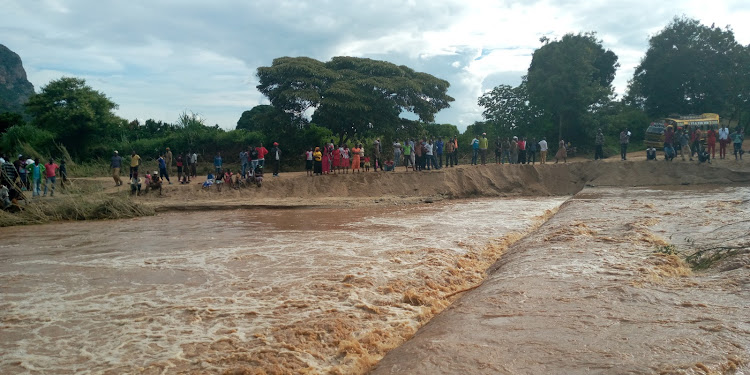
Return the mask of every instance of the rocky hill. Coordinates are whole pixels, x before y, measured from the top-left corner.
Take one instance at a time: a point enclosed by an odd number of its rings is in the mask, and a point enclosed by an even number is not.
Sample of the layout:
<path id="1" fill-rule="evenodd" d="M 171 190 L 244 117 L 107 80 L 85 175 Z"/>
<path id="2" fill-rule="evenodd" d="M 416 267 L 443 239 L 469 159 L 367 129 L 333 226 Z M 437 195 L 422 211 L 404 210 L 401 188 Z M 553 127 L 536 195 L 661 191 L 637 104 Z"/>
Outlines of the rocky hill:
<path id="1" fill-rule="evenodd" d="M 28 81 L 20 56 L 0 43 L 0 113 L 7 112 L 23 113 L 23 105 L 34 92 L 34 86 Z"/>

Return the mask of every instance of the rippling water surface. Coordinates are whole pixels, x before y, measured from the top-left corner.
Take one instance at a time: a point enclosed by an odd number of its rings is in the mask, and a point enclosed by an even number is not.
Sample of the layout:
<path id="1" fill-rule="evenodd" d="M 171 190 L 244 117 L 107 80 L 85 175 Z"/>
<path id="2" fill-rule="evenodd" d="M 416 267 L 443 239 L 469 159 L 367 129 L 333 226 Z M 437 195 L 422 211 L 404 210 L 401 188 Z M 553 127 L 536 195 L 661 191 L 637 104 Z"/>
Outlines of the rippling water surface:
<path id="1" fill-rule="evenodd" d="M 423 307 L 392 294 L 407 288 L 410 282 L 440 280 L 447 269 L 486 244 L 488 240 L 527 229 L 539 215 L 562 204 L 564 198 L 482 200 L 429 205 L 376 208 L 301 210 L 250 210 L 174 213 L 130 220 L 64 223 L 0 229 L 0 321 L 2 325 L 0 373 L 169 373 L 185 371 L 221 371 L 238 365 L 281 372 L 309 369 L 315 372 L 329 371 L 354 360 L 356 350 L 348 347 L 346 336 L 373 346 L 400 338 L 394 331 L 413 331 L 420 322 L 414 320 Z M 370 338 L 352 337 L 367 331 Z M 440 259 L 427 254 L 442 253 Z"/>

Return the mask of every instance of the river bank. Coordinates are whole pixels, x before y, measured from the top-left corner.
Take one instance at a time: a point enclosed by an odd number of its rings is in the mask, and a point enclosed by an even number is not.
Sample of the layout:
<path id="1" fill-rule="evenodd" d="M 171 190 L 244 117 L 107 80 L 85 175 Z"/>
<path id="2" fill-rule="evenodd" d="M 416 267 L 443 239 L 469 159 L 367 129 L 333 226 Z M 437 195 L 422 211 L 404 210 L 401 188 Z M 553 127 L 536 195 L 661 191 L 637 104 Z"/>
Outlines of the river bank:
<path id="1" fill-rule="evenodd" d="M 750 164 L 731 160 L 715 160 L 713 164 L 700 164 L 693 162 L 645 162 L 641 156 L 631 156 L 632 161 L 621 162 L 616 160 L 594 161 L 579 160 L 575 162 L 558 164 L 461 166 L 433 171 L 416 172 L 400 169 L 396 172 L 344 174 L 310 177 L 303 172 L 283 173 L 279 178 L 267 177 L 262 188 L 252 187 L 233 189 L 226 187 L 219 193 L 216 188 L 204 189 L 200 186 L 206 178 L 200 176 L 192 180 L 190 184 L 165 184 L 161 195 L 152 192 L 136 197 L 130 196 L 129 186 L 112 187 L 112 179 L 105 177 L 72 179 L 72 183 L 64 193 L 60 188 L 56 197 L 29 197 L 31 204 L 20 203 L 25 212 L 17 213 L 0 212 L 0 226 L 32 224 L 63 220 L 111 219 L 149 215 L 155 212 L 224 210 L 242 208 L 246 209 L 351 207 L 429 203 L 449 199 L 496 197 L 562 196 L 575 194 L 586 186 L 627 186 L 700 185 L 705 184 L 740 185 L 750 182 Z"/>

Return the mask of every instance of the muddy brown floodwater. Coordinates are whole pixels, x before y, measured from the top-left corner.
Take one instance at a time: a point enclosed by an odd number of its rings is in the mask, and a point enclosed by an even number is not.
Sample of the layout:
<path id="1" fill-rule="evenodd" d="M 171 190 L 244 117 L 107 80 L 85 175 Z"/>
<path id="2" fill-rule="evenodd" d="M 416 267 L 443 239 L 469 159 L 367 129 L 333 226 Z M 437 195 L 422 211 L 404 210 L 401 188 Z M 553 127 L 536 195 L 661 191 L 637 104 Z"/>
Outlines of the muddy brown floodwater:
<path id="1" fill-rule="evenodd" d="M 496 260 L 510 241 L 537 225 L 566 199 L 558 198 L 494 199 L 383 208 L 212 211 L 168 214 L 127 220 L 65 223 L 0 229 L 0 353 L 0 374 L 85 374 L 229 372 L 266 373 L 354 373 L 366 371 L 387 351 L 411 336 L 420 325 L 455 299 L 455 293 L 482 282 L 484 270 Z"/>
<path id="2" fill-rule="evenodd" d="M 750 361 L 750 187 L 664 186 L 657 188 L 586 188 L 565 203 L 550 220 L 521 241 L 516 242 L 488 272 L 488 277 L 480 287 L 469 292 L 423 327 L 405 344 L 390 352 L 378 364 L 374 374 L 748 374 Z M 704 255 L 696 268 L 683 261 L 696 252 Z M 711 254 L 714 263 L 706 262 Z"/>

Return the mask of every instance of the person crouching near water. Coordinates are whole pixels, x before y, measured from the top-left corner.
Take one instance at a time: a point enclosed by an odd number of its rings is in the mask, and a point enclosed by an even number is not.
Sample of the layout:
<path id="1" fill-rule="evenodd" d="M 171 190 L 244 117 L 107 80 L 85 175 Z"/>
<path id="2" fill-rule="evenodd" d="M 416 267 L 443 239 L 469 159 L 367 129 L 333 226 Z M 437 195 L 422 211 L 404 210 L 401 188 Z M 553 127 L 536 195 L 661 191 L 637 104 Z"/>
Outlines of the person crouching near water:
<path id="1" fill-rule="evenodd" d="M 138 171 L 136 170 L 131 172 L 130 184 L 131 190 L 131 195 L 140 195 L 142 183 L 141 179 L 138 176 Z"/>
<path id="2" fill-rule="evenodd" d="M 146 184 L 146 188 L 145 192 L 148 192 L 149 190 L 158 191 L 160 196 L 162 193 L 162 180 L 161 180 L 158 172 L 154 170 L 153 175 L 147 174 L 145 180 Z"/>
<path id="3" fill-rule="evenodd" d="M 221 192 L 222 188 L 222 186 L 224 183 L 224 175 L 225 177 L 224 171 L 220 169 L 215 176 L 215 183 L 218 192 Z"/>

